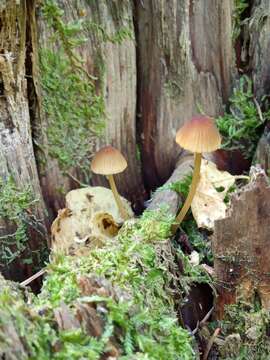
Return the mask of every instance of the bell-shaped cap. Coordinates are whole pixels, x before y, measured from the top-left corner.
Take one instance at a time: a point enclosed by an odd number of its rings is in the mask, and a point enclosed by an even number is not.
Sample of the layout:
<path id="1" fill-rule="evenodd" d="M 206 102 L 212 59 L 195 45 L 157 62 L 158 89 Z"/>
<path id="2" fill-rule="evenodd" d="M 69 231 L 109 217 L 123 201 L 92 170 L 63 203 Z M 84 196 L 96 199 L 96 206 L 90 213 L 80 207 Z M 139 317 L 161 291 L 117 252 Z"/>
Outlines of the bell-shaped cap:
<path id="1" fill-rule="evenodd" d="M 176 141 L 181 147 L 194 153 L 212 152 L 219 148 L 221 144 L 221 137 L 213 119 L 207 116 L 199 115 L 193 117 L 190 121 L 186 122 L 178 131 L 176 135 Z"/>
<path id="2" fill-rule="evenodd" d="M 111 175 L 120 173 L 126 169 L 127 165 L 126 159 L 124 157 L 119 150 L 111 146 L 105 146 L 98 151 L 93 158 L 91 164 L 91 169 L 93 173 L 104 175 Z"/>

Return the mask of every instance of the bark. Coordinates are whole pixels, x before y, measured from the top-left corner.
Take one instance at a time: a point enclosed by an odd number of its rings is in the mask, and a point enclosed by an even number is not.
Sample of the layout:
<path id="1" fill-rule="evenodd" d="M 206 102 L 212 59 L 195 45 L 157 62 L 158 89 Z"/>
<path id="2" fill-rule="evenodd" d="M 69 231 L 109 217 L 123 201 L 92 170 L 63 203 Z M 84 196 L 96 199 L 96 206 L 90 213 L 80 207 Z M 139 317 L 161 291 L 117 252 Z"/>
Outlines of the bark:
<path id="1" fill-rule="evenodd" d="M 27 21 L 29 9 L 36 7 L 34 1 L 22 1 L 18 2 L 14 0 L 2 4 L 0 16 L 1 20 L 0 49 L 1 47 L 0 62 L 0 84 L 1 88 L 0 105 L 0 177 L 4 182 L 11 176 L 19 188 L 31 187 L 34 197 L 40 200 L 32 211 L 36 218 L 40 219 L 40 223 L 35 222 L 40 231 L 36 231 L 31 225 L 28 230 L 31 234 L 31 239 L 29 245 L 32 251 L 36 250 L 42 242 L 46 241 L 47 235 L 44 222 L 45 208 L 40 188 L 31 135 L 31 121 L 29 113 L 28 84 L 26 76 L 31 76 L 31 74 L 27 74 L 26 64 L 29 56 L 27 45 L 27 32 L 30 31 L 30 23 Z M 21 279 L 30 274 L 25 272 L 31 271 L 28 266 L 23 265 L 19 267 L 16 261 L 8 268 L 6 268 L 4 272 L 6 276 L 16 279 Z M 17 226 L 9 219 L 1 219 L 0 236 L 4 236 L 14 232 Z M 0 270 L 3 271 L 3 265 L 0 265 Z"/>
<path id="2" fill-rule="evenodd" d="M 251 174 L 251 182 L 243 188 L 240 192 L 233 195 L 231 201 L 231 205 L 226 218 L 216 221 L 215 223 L 213 243 L 214 267 L 219 295 L 217 299 L 216 313 L 219 318 L 223 317 L 225 305 L 234 303 L 241 298 L 245 301 L 252 302 L 256 293 L 259 297 L 263 307 L 269 310 L 270 306 L 270 290 L 269 283 L 270 263 L 269 240 L 270 216 L 270 186 L 263 170 L 257 168 L 253 168 Z"/>
<path id="3" fill-rule="evenodd" d="M 176 216 L 177 213 L 182 201 L 181 195 L 175 191 L 167 188 L 170 184 L 183 180 L 186 176 L 192 173 L 193 164 L 194 160 L 192 155 L 184 153 L 180 158 L 172 174 L 169 178 L 164 184 L 165 188 L 164 190 L 159 189 L 155 192 L 147 208 L 150 210 L 156 210 L 164 206 L 168 207 L 168 211 L 172 216 Z"/>
<path id="4" fill-rule="evenodd" d="M 174 141 L 175 134 L 179 127 L 200 108 L 208 115 L 215 116 L 222 112 L 222 105 L 227 99 L 230 92 L 232 71 L 234 67 L 231 23 L 232 3 L 226 0 L 202 1 L 183 0 L 185 1 L 158 1 L 136 2 L 137 20 L 138 54 L 138 108 L 140 124 L 144 181 L 147 188 L 153 188 L 165 181 L 173 170 L 178 155 L 180 151 Z"/>
<path id="5" fill-rule="evenodd" d="M 101 138 L 97 138 L 93 148 L 93 152 L 106 144 L 110 144 L 118 148 L 124 155 L 128 162 L 128 169 L 116 178 L 116 182 L 122 195 L 126 196 L 135 206 L 141 204 L 145 197 L 140 168 L 140 162 L 137 157 L 136 142 L 136 89 L 137 89 L 135 40 L 133 23 L 132 2 L 112 1 L 77 1 L 75 5 L 73 0 L 58 1 L 59 6 L 65 11 L 65 22 L 77 20 L 82 20 L 81 11 L 85 12 L 83 18 L 96 24 L 108 34 L 112 36 L 124 26 L 129 28 L 130 36 L 124 40 L 119 42 L 101 41 L 99 34 L 92 30 L 85 30 L 83 35 L 87 40 L 77 51 L 84 61 L 84 68 L 92 75 L 97 78 L 95 85 L 97 93 L 104 97 L 106 117 L 105 132 Z M 57 161 L 47 156 L 47 163 L 41 179 L 42 187 L 48 207 L 54 212 L 64 206 L 64 197 L 58 190 L 61 185 L 64 193 L 80 185 L 62 172 Z M 39 20 L 39 46 L 43 48 L 49 46 L 49 40 L 52 30 L 47 26 L 42 16 Z M 91 183 L 97 185 L 109 186 L 105 177 L 93 175 Z M 83 182 L 87 181 L 79 168 L 72 168 L 69 172 L 76 178 Z M 46 146 L 46 134 L 42 141 Z M 43 128 L 45 124 L 43 115 Z"/>
<path id="6" fill-rule="evenodd" d="M 269 93 L 270 89 L 270 65 L 268 60 L 270 55 L 270 41 L 269 37 L 270 25 L 270 4 L 268 0 L 254 0 L 251 11 L 250 18 L 247 24 L 246 35 L 246 42 L 242 51 L 243 57 L 248 57 L 250 70 L 252 71 L 252 76 L 254 84 L 254 92 L 258 100 L 261 100 L 262 96 Z M 249 45 L 248 50 L 245 49 L 245 45 Z"/>
<path id="7" fill-rule="evenodd" d="M 268 123 L 265 128 L 264 131 L 263 135 L 261 137 L 257 146 L 256 152 L 254 156 L 253 162 L 254 164 L 258 164 L 265 170 L 266 174 L 269 174 L 270 168 L 270 123 Z"/>

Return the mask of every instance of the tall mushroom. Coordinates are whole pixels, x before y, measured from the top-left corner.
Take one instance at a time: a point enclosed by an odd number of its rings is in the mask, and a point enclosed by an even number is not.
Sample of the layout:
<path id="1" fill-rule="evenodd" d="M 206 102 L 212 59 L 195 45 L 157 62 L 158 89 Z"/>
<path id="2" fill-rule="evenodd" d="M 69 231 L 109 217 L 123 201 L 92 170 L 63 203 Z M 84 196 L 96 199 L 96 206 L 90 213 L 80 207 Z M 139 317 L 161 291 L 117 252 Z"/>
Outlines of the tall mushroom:
<path id="1" fill-rule="evenodd" d="M 190 188 L 189 193 L 183 206 L 176 218 L 176 223 L 173 228 L 174 232 L 180 225 L 191 205 L 200 177 L 200 171 L 202 152 L 211 152 L 219 148 L 221 143 L 221 137 L 213 119 L 207 116 L 198 115 L 193 117 L 193 118 L 182 126 L 178 131 L 176 135 L 176 142 L 183 148 L 189 151 L 194 153 L 194 168 L 192 182 Z"/>
<path id="2" fill-rule="evenodd" d="M 128 220 L 129 216 L 121 200 L 118 192 L 116 186 L 113 175 L 123 172 L 126 168 L 127 164 L 126 160 L 119 150 L 111 146 L 105 146 L 98 151 L 95 155 L 91 163 L 91 169 L 94 173 L 104 175 L 107 177 L 121 216 L 124 220 Z"/>

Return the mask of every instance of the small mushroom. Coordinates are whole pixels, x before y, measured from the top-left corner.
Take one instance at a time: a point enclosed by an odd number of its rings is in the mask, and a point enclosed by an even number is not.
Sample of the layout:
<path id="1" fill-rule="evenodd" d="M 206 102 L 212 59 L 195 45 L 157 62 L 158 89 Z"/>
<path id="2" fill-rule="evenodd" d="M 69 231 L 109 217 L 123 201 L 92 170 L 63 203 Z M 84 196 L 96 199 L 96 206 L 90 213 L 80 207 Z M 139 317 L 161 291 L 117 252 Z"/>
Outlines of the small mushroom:
<path id="1" fill-rule="evenodd" d="M 123 172 L 126 168 L 127 164 L 126 160 L 119 150 L 111 146 L 105 146 L 96 153 L 91 163 L 91 169 L 94 173 L 104 175 L 107 177 L 121 216 L 124 220 L 128 220 L 129 216 L 121 200 L 118 192 L 116 186 L 113 175 Z"/>
<path id="2" fill-rule="evenodd" d="M 192 181 L 190 188 L 189 193 L 183 206 L 176 218 L 176 223 L 173 229 L 174 233 L 180 225 L 186 214 L 189 209 L 196 191 L 197 186 L 200 178 L 200 171 L 202 152 L 211 152 L 219 148 L 221 143 L 221 137 L 213 119 L 207 116 L 198 115 L 193 117 L 193 118 L 182 126 L 178 131 L 176 135 L 176 142 L 183 148 L 194 153 L 194 169 Z"/>

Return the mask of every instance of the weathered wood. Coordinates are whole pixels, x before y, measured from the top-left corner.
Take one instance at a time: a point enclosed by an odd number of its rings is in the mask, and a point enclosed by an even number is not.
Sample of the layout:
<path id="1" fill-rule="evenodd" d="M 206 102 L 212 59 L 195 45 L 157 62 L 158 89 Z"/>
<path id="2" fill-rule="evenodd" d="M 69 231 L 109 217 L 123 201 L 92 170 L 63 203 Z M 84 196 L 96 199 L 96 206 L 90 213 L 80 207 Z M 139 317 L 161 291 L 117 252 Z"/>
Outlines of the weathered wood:
<path id="1" fill-rule="evenodd" d="M 218 317 L 222 318 L 225 305 L 234 303 L 241 297 L 246 301 L 252 301 L 255 293 L 259 295 L 261 301 L 264 308 L 270 310 L 270 253 L 269 240 L 270 218 L 270 186 L 267 178 L 262 170 L 258 168 L 252 168 L 251 175 L 251 182 L 240 190 L 238 193 L 232 195 L 231 204 L 226 218 L 215 221 L 213 244 L 214 267 L 219 295 L 217 299 L 216 312 Z"/>
<path id="2" fill-rule="evenodd" d="M 192 155 L 188 154 L 183 154 L 178 161 L 175 169 L 172 174 L 169 178 L 164 185 L 165 189 L 158 189 L 153 195 L 147 207 L 150 210 L 156 210 L 164 206 L 168 207 L 168 211 L 173 217 L 177 214 L 180 204 L 182 200 L 181 195 L 175 191 L 170 189 L 166 189 L 166 185 L 167 186 L 175 182 L 181 181 L 188 175 L 192 173 L 193 166 L 194 160 Z"/>
<path id="3" fill-rule="evenodd" d="M 254 164 L 258 164 L 264 169 L 267 174 L 270 170 L 270 123 L 268 123 L 265 128 L 264 132 L 259 141 L 257 147 L 254 157 L 253 162 Z"/>
<path id="4" fill-rule="evenodd" d="M 270 40 L 269 36 L 270 26 L 270 2 L 267 0 L 255 0 L 252 5 L 250 17 L 246 23 L 245 35 L 246 39 L 242 53 L 244 56 L 244 60 L 248 61 L 249 67 L 251 71 L 254 84 L 254 93 L 258 100 L 261 100 L 262 96 L 269 93 L 270 89 L 270 64 L 268 60 L 270 56 Z M 248 49 L 244 48 L 248 43 L 249 45 Z"/>
<path id="5" fill-rule="evenodd" d="M 28 88 L 28 84 L 26 76 L 26 67 L 27 57 L 31 55 L 27 53 L 27 34 L 30 30 L 30 25 L 27 19 L 27 1 L 19 1 L 11 0 L 2 5 L 0 14 L 1 22 L 0 45 L 1 50 L 0 59 L 0 84 L 1 88 L 0 105 L 0 178 L 5 182 L 10 177 L 12 177 L 17 186 L 22 189 L 30 186 L 34 196 L 38 201 L 32 210 L 34 215 L 40 220 L 36 224 L 39 229 L 39 232 L 29 229 L 31 233 L 31 238 L 29 242 L 30 247 L 33 251 L 40 247 L 41 243 L 46 241 L 47 234 L 44 225 L 45 208 L 40 187 L 33 149 L 31 134 L 31 122 L 29 114 Z M 5 269 L 5 276 L 21 279 L 30 275 L 28 266 L 23 265 L 20 267 L 14 262 L 10 267 Z M 16 226 L 10 219 L 1 219 L 0 236 L 4 237 L 9 234 L 14 233 Z M 28 6 L 35 7 L 35 1 L 28 2 Z M 27 270 L 28 274 L 24 274 Z M 3 270 L 1 265 L 0 269 Z"/>
<path id="6" fill-rule="evenodd" d="M 92 26 L 84 28 L 83 36 L 88 40 L 75 51 L 84 61 L 83 67 L 96 79 L 94 82 L 97 94 L 103 96 L 105 103 L 105 132 L 100 138 L 96 138 L 92 152 L 106 144 L 111 144 L 122 151 L 128 162 L 128 169 L 116 178 L 117 185 L 121 194 L 126 197 L 134 203 L 142 203 L 145 196 L 140 167 L 140 162 L 137 155 L 136 122 L 136 97 L 137 85 L 135 39 L 133 23 L 133 5 L 131 1 L 91 1 L 81 0 L 76 2 L 69 0 L 56 2 L 64 12 L 64 21 L 87 21 Z M 60 170 L 58 161 L 47 156 L 47 163 L 44 170 L 44 165 L 40 164 L 41 181 L 45 199 L 48 207 L 54 211 L 64 206 L 64 198 L 63 194 L 81 185 Z M 47 25 L 42 15 L 39 19 L 39 48 L 53 47 L 48 40 L 53 30 Z M 112 37 L 124 30 L 129 32 L 123 39 L 112 41 L 102 39 L 101 33 Z M 91 183 L 95 185 L 109 186 L 105 176 L 93 175 Z M 74 177 L 85 183 L 85 176 L 79 168 L 73 168 L 68 171 Z M 42 123 L 45 133 L 41 140 L 46 146 L 46 121 L 43 115 Z M 60 186 L 64 190 L 59 193 Z M 52 45 L 57 50 L 57 44 Z"/>
<path id="7" fill-rule="evenodd" d="M 158 1 L 136 1 L 137 21 L 138 55 L 138 109 L 141 134 L 143 170 L 146 186 L 151 189 L 156 187 L 165 181 L 173 170 L 178 155 L 180 151 L 174 141 L 175 133 L 184 122 L 201 108 L 206 114 L 214 116 L 222 112 L 222 105 L 227 99 L 230 92 L 231 76 L 234 66 L 232 36 L 232 2 L 227 0 L 208 0 Z"/>

